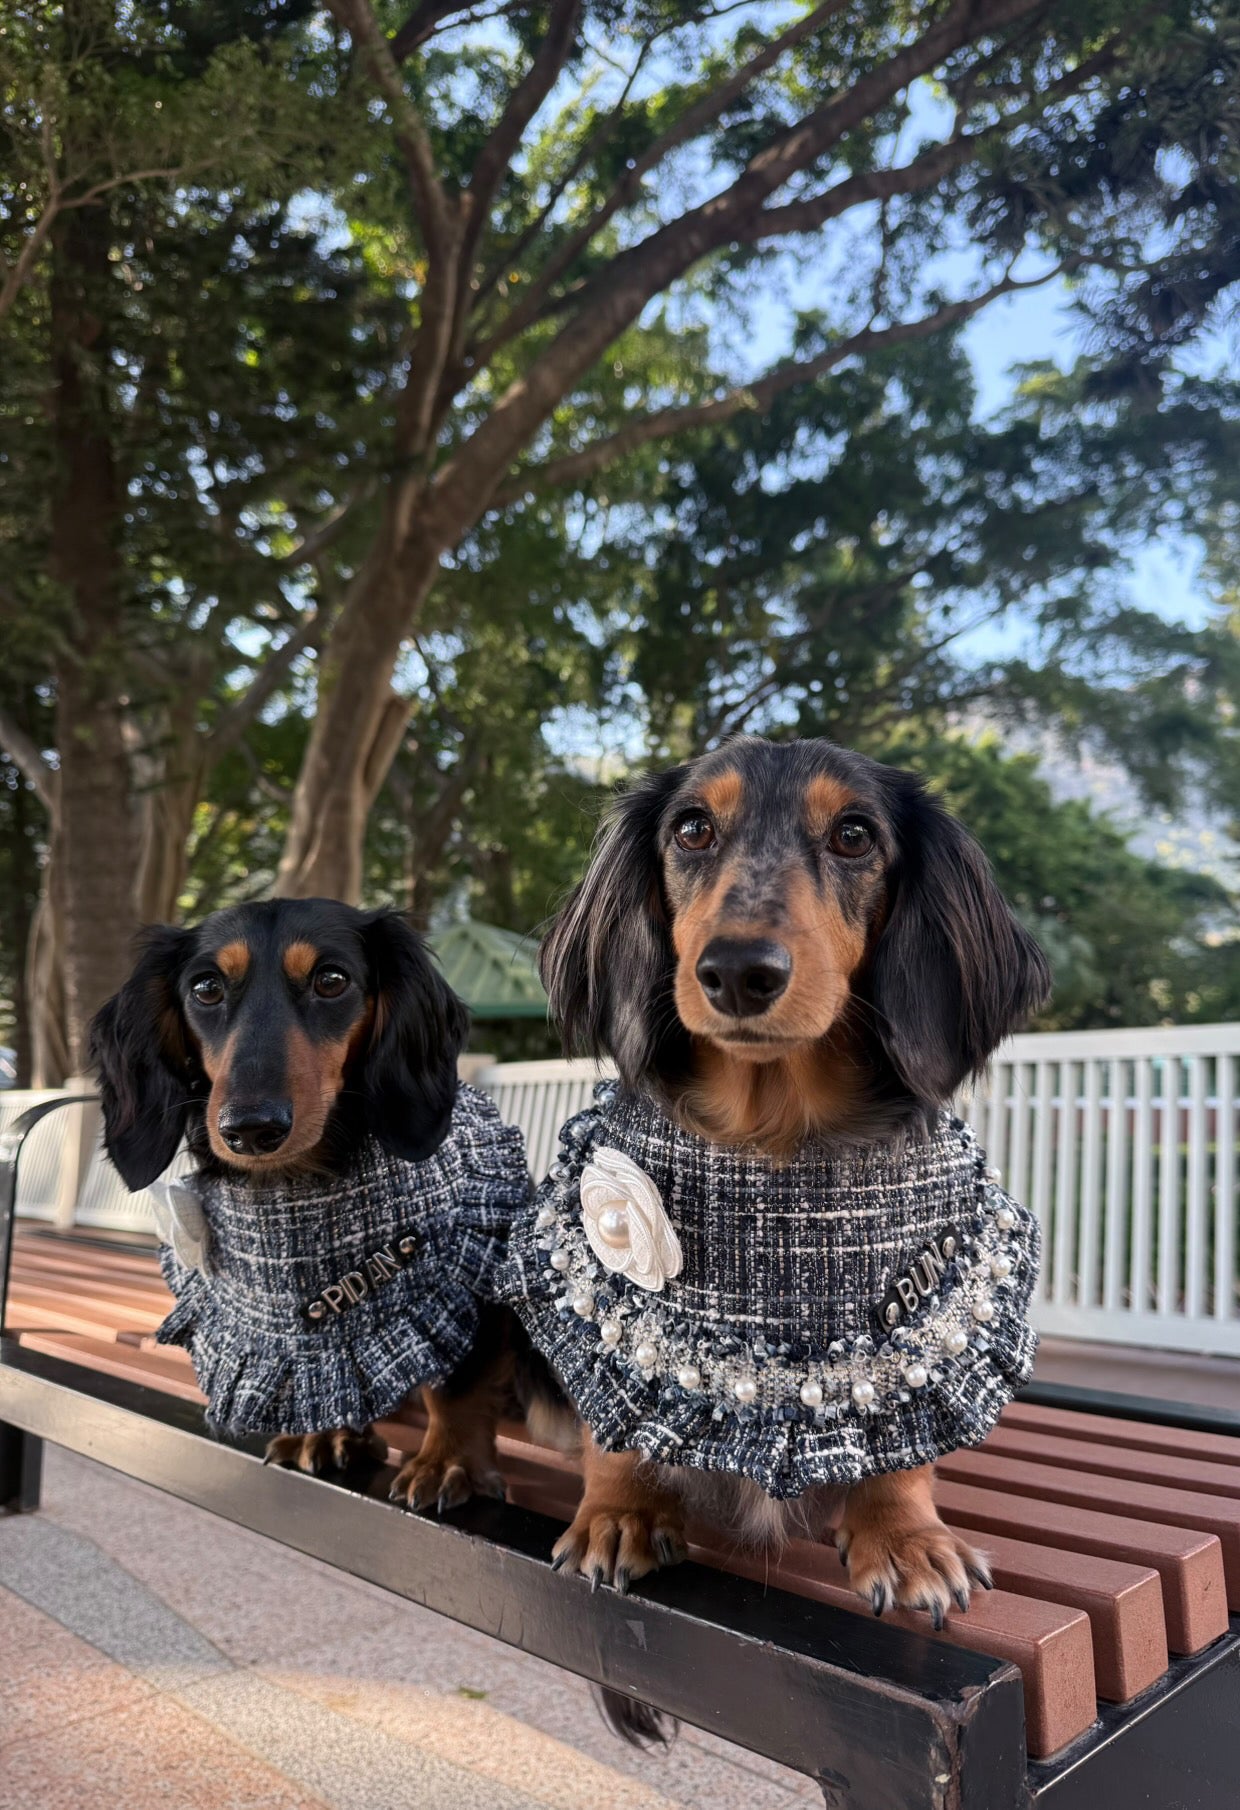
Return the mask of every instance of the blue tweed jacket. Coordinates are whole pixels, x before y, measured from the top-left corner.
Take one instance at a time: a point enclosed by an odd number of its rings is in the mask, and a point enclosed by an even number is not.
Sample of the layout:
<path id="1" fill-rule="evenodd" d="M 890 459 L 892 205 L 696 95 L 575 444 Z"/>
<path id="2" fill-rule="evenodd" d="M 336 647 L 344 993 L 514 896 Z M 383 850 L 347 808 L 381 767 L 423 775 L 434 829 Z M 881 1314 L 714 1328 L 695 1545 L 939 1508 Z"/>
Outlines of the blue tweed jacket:
<path id="1" fill-rule="evenodd" d="M 849 1485 L 873 1474 L 919 1466 L 955 1448 L 980 1442 L 1031 1370 L 1036 1340 L 1025 1316 L 1040 1256 L 1037 1222 L 1005 1194 L 967 1125 L 943 1112 L 928 1134 L 855 1149 L 814 1142 L 783 1166 L 750 1149 L 718 1146 L 673 1124 L 653 1100 L 604 1083 L 594 1106 L 564 1126 L 559 1159 L 515 1226 L 499 1284 L 603 1448 L 637 1450 L 660 1462 L 745 1475 L 775 1497 L 794 1497 L 814 1484 Z"/>
<path id="2" fill-rule="evenodd" d="M 305 1434 L 340 1426 L 359 1428 L 393 1410 L 410 1390 L 445 1378 L 466 1355 L 476 1334 L 480 1296 L 490 1295 L 510 1220 L 527 1199 L 530 1187 L 521 1132 L 504 1124 L 487 1096 L 461 1085 L 447 1137 L 434 1156 L 416 1164 L 394 1158 L 372 1139 L 345 1177 L 297 1177 L 273 1186 L 253 1186 L 238 1178 L 196 1175 L 169 1186 L 160 1263 L 177 1303 L 156 1334 L 160 1342 L 188 1347 L 212 1422 L 228 1432 Z"/>

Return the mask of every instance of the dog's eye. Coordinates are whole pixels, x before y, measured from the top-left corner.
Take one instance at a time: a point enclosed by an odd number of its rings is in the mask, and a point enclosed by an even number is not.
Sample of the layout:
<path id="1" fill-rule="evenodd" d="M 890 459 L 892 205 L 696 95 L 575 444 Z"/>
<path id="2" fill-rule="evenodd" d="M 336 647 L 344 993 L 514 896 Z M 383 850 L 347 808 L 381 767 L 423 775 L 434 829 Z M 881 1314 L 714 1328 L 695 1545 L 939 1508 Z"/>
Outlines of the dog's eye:
<path id="1" fill-rule="evenodd" d="M 195 1001 L 202 1006 L 215 1006 L 222 1002 L 224 995 L 224 987 L 219 978 L 211 975 L 204 975 L 192 981 L 190 991 Z"/>
<path id="2" fill-rule="evenodd" d="M 700 812 L 691 812 L 682 817 L 675 826 L 674 837 L 677 844 L 683 849 L 694 852 L 701 852 L 713 846 L 716 840 L 716 833 L 710 818 Z"/>
<path id="3" fill-rule="evenodd" d="M 828 844 L 836 854 L 849 858 L 864 856 L 871 852 L 875 845 L 875 833 L 865 819 L 855 816 L 845 816 L 840 819 L 832 830 Z"/>
<path id="4" fill-rule="evenodd" d="M 349 985 L 349 977 L 340 968 L 325 966 L 316 971 L 313 982 L 313 988 L 316 995 L 326 999 L 334 999 L 340 997 Z"/>

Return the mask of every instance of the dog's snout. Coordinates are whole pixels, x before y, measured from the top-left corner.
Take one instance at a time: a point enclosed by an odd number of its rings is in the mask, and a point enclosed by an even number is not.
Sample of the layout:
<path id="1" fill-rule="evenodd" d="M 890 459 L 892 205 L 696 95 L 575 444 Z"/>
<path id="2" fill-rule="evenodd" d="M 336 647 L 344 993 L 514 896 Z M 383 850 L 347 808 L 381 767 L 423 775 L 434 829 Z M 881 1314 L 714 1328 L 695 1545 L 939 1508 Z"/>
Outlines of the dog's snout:
<path id="1" fill-rule="evenodd" d="M 787 989 L 792 969 L 792 959 L 787 949 L 775 941 L 719 937 L 710 940 L 696 964 L 696 974 L 706 998 L 715 1010 L 732 1017 L 752 1017 L 765 1011 Z"/>
<path id="2" fill-rule="evenodd" d="M 286 1100 L 268 1099 L 244 1103 L 230 1102 L 221 1109 L 218 1122 L 220 1135 L 230 1150 L 238 1154 L 256 1156 L 272 1154 L 280 1149 L 290 1135 L 293 1125 L 293 1104 Z"/>

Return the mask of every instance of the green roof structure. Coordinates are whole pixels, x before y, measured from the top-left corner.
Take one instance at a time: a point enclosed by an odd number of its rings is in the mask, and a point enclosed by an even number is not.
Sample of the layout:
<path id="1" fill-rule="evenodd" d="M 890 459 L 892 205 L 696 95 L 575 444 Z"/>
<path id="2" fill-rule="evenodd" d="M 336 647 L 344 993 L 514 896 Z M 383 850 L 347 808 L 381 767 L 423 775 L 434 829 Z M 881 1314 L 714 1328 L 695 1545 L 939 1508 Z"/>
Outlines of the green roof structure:
<path id="1" fill-rule="evenodd" d="M 427 939 L 449 984 L 467 1003 L 475 1020 L 502 1020 L 546 1017 L 547 999 L 537 973 L 537 939 L 493 926 L 468 920 L 429 934 Z"/>

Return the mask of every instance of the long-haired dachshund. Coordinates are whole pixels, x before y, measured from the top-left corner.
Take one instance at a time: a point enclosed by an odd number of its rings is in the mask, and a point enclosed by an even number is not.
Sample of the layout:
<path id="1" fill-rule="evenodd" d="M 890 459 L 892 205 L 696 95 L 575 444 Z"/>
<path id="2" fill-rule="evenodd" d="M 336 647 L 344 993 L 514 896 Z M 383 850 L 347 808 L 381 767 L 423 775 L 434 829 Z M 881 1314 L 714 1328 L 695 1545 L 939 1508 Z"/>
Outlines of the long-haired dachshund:
<path id="1" fill-rule="evenodd" d="M 298 1171 L 344 1172 L 366 1133 L 409 1162 L 423 1160 L 436 1150 L 448 1131 L 457 1085 L 457 1060 L 468 1030 L 468 1011 L 442 978 L 413 929 L 393 911 L 362 911 L 325 898 L 244 904 L 212 915 L 196 928 L 154 927 L 144 934 L 136 967 L 121 991 L 99 1012 L 92 1028 L 92 1058 L 99 1072 L 107 1151 L 130 1189 L 147 1187 L 169 1165 L 184 1137 L 200 1169 L 237 1171 L 261 1184 Z M 485 1381 L 497 1362 L 497 1351 L 480 1348 L 442 1390 L 423 1390 L 430 1425 L 420 1453 L 401 1470 L 393 1493 L 415 1507 L 432 1500 L 451 1507 L 477 1489 L 502 1490 L 493 1452 L 494 1391 Z M 368 1436 L 325 1427 L 320 1434 L 274 1439 L 267 1456 L 312 1472 L 343 1467 L 375 1447 Z"/>
<path id="2" fill-rule="evenodd" d="M 619 799 L 603 829 L 588 872 L 542 944 L 541 972 L 568 1049 L 613 1057 L 626 1088 L 651 1092 L 684 1126 L 715 1141 L 752 1144 L 779 1159 L 810 1135 L 856 1142 L 915 1135 L 1047 993 L 1050 977 L 1041 951 L 1004 902 L 978 843 L 911 776 L 820 740 L 780 744 L 746 738 L 643 782 Z M 927 1608 L 938 1622 L 952 1601 L 967 1606 L 971 1582 L 988 1583 L 985 1562 L 943 1525 L 933 1503 L 931 1466 L 875 1477 L 845 1493 L 823 1487 L 784 1505 L 749 1482 L 598 1450 L 584 1436 L 584 1499 L 555 1552 L 557 1563 L 621 1585 L 680 1555 L 686 1508 L 745 1538 L 834 1537 L 855 1586 L 879 1611 L 894 1604 Z"/>

